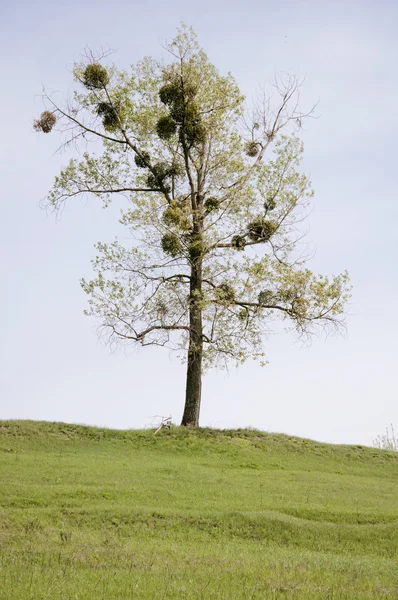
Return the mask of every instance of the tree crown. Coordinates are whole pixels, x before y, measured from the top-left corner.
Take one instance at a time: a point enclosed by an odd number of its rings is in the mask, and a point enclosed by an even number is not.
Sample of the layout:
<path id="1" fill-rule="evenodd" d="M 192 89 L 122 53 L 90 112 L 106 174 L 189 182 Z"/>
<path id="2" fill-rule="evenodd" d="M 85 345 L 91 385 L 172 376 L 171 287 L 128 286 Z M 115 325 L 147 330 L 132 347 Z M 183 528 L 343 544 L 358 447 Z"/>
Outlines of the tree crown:
<path id="1" fill-rule="evenodd" d="M 60 128 L 69 143 L 101 141 L 101 154 L 84 152 L 72 159 L 56 178 L 47 200 L 57 210 L 74 195 L 93 194 L 107 205 L 114 195 L 126 194 L 129 204 L 120 221 L 131 233 L 131 246 L 125 247 L 118 242 L 97 244 L 97 256 L 93 263 L 96 274 L 92 280 L 82 280 L 82 287 L 89 296 L 88 314 L 96 315 L 112 341 L 121 340 L 147 345 L 159 345 L 181 350 L 188 346 L 192 306 L 203 315 L 204 358 L 206 366 L 263 357 L 263 341 L 276 317 L 289 321 L 302 336 L 312 333 L 316 325 L 338 328 L 350 292 L 347 272 L 333 278 L 313 275 L 298 252 L 299 224 L 313 195 L 309 179 L 299 171 L 304 145 L 291 128 L 308 115 L 300 111 L 298 100 L 299 82 L 293 77 L 276 81 L 277 101 L 275 109 L 267 96 L 257 99 L 248 118 L 244 99 L 232 75 L 221 76 L 199 45 L 193 31 L 183 27 L 167 49 L 172 61 L 166 65 L 147 57 L 127 72 L 103 65 L 101 58 L 91 55 L 73 70 L 79 86 L 72 101 L 61 107 L 47 96 L 48 107 L 34 127 L 47 133 L 55 126 Z M 192 267 L 200 274 L 200 286 L 192 292 Z"/>

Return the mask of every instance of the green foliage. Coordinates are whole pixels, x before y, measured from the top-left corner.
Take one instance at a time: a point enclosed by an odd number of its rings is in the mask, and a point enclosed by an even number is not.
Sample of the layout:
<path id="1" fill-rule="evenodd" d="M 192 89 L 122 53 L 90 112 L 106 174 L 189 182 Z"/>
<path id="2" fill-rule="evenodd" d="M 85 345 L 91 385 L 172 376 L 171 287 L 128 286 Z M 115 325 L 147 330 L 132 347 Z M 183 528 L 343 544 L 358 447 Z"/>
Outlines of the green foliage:
<path id="1" fill-rule="evenodd" d="M 109 83 L 109 76 L 107 71 L 105 67 L 98 63 L 94 63 L 92 64 L 88 64 L 85 69 L 83 75 L 83 83 L 86 88 L 94 90 L 102 89 L 106 87 Z"/>
<path id="2" fill-rule="evenodd" d="M 161 241 L 161 245 L 164 253 L 174 257 L 180 254 L 182 249 L 182 245 L 177 235 L 172 233 L 167 233 L 163 235 Z"/>
<path id="3" fill-rule="evenodd" d="M 33 126 L 35 130 L 40 132 L 47 133 L 51 132 L 57 120 L 55 115 L 47 110 L 42 112 L 39 119 L 34 120 Z"/>
<path id="4" fill-rule="evenodd" d="M 397 565 L 398 549 L 397 512 L 398 478 L 396 453 L 358 446 L 329 445 L 310 440 L 252 430 L 215 430 L 172 427 L 170 431 L 138 430 L 122 431 L 60 423 L 13 421 L 0 421 L 1 520 L 0 593 L 2 600 L 50 599 L 55 600 L 107 600 L 164 598 L 262 600 L 376 600 L 396 598 L 398 588 Z"/>

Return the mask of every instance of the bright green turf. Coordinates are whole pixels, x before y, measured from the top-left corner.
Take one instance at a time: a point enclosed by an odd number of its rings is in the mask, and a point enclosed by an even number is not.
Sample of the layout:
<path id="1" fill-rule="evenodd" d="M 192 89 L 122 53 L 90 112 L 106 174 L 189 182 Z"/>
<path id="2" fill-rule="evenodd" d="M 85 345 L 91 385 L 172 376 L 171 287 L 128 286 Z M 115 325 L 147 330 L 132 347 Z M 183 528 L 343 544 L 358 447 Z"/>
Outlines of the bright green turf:
<path id="1" fill-rule="evenodd" d="M 353 599 L 398 598 L 398 454 L 359 446 L 334 446 L 301 439 L 246 430 L 229 431 L 173 429 L 154 436 L 153 431 L 114 431 L 71 425 L 36 422 L 0 422 L 0 600 L 104 600 L 184 598 L 189 599 Z"/>

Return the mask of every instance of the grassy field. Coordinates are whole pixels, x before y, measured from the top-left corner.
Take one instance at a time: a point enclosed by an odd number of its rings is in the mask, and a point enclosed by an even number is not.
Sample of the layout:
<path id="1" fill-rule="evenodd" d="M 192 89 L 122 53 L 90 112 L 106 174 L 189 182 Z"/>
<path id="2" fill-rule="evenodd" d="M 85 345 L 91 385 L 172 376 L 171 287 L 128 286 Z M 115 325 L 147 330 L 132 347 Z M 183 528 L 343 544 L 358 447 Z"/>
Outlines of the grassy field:
<path id="1" fill-rule="evenodd" d="M 154 435 L 152 431 L 117 431 L 57 423 L 0 421 L 0 600 L 103 600 L 184 598 L 189 599 L 353 599 L 398 598 L 398 454 L 359 446 L 334 446 L 296 438 L 247 430 L 230 431 L 171 429 Z"/>

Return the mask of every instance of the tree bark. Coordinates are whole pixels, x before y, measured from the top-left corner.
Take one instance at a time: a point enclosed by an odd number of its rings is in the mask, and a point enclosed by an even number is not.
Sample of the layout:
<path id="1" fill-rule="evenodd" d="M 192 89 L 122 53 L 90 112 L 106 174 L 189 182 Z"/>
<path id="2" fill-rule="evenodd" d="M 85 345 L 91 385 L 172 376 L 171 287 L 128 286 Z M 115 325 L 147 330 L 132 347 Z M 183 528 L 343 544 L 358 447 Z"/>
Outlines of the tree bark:
<path id="1" fill-rule="evenodd" d="M 201 298 L 202 294 L 202 255 L 192 261 L 190 287 L 189 311 L 190 315 L 190 327 L 188 357 L 186 385 L 185 405 L 181 425 L 197 427 L 199 424 L 199 418 L 201 401 L 202 379 L 203 334 Z"/>

